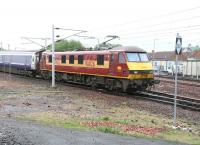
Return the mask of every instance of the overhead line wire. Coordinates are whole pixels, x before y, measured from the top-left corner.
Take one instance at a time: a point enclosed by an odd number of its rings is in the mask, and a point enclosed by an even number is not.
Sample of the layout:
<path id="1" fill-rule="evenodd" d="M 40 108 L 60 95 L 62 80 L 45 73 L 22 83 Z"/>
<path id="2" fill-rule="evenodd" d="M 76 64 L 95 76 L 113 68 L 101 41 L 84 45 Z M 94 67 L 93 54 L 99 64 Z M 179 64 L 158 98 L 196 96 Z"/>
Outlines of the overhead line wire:
<path id="1" fill-rule="evenodd" d="M 125 37 L 121 37 L 121 39 L 125 39 L 134 38 L 138 38 L 142 37 L 142 38 L 148 35 L 143 35 L 141 36 L 135 36 Z M 197 28 L 193 29 L 188 29 L 180 31 L 181 32 L 185 32 L 193 30 L 200 30 L 200 28 Z M 165 34 L 176 33 L 173 31 L 169 32 L 159 33 L 156 33 L 156 35 L 159 35 L 162 34 L 160 35 Z M 150 35 L 149 33 L 150 37 L 152 34 Z"/>
<path id="2" fill-rule="evenodd" d="M 175 14 L 184 13 L 189 11 L 193 11 L 199 9 L 200 9 L 200 6 L 197 6 L 197 7 L 186 9 L 174 12 L 169 13 L 156 16 L 146 18 L 135 20 L 132 21 L 119 24 L 116 24 L 108 26 L 103 27 L 99 28 L 94 29 L 96 30 L 91 30 L 89 31 L 93 31 L 97 30 L 95 31 L 99 31 L 103 29 L 106 29 L 106 27 L 108 28 L 111 27 L 118 26 L 116 27 L 120 26 L 130 24 L 134 22 L 137 22 L 146 21 L 150 19 L 150 20 L 161 17 L 165 16 L 169 16 Z"/>
<path id="3" fill-rule="evenodd" d="M 162 29 L 147 31 L 135 32 L 123 34 L 120 34 L 120 36 L 124 36 L 128 35 L 137 34 L 150 33 L 154 32 L 152 33 L 157 32 L 164 31 L 175 30 L 187 28 L 200 27 L 200 25 L 194 25 L 190 26 L 191 25 L 184 27 L 178 27 L 172 28 L 168 29 L 170 28 Z"/>

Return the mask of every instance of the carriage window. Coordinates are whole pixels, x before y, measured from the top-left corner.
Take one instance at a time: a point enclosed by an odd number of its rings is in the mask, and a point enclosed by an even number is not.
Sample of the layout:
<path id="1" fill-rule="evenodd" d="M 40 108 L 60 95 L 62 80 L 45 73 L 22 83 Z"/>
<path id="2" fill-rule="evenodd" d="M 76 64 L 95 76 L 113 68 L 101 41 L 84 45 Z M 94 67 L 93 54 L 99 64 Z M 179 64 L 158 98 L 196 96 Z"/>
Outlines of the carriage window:
<path id="1" fill-rule="evenodd" d="M 66 55 L 62 55 L 61 58 L 61 63 L 66 63 Z"/>
<path id="2" fill-rule="evenodd" d="M 111 54 L 110 61 L 112 63 L 114 63 L 114 54 Z"/>
<path id="3" fill-rule="evenodd" d="M 83 55 L 79 55 L 78 58 L 78 64 L 83 64 Z"/>
<path id="4" fill-rule="evenodd" d="M 49 55 L 48 58 L 49 63 L 52 63 L 52 55 Z"/>
<path id="5" fill-rule="evenodd" d="M 104 65 L 104 55 L 97 55 L 97 65 Z"/>
<path id="6" fill-rule="evenodd" d="M 119 63 L 125 63 L 125 59 L 122 53 L 119 53 L 118 58 L 119 56 L 118 60 L 119 58 Z"/>
<path id="7" fill-rule="evenodd" d="M 74 55 L 70 55 L 69 58 L 69 64 L 74 64 Z"/>

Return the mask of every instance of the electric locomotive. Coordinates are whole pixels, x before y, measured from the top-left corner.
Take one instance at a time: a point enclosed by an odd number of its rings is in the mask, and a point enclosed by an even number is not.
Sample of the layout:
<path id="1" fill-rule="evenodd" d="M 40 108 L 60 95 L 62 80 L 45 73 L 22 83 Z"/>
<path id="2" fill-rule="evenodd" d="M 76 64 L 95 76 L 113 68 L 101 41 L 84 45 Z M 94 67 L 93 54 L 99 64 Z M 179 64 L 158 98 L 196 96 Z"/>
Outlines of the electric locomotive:
<path id="1" fill-rule="evenodd" d="M 153 86 L 154 82 L 153 70 L 152 65 L 147 56 L 146 51 L 137 47 L 131 46 L 133 47 L 118 47 L 106 50 L 96 51 L 81 51 L 55 52 L 55 76 L 57 81 L 75 82 L 81 84 L 88 85 L 94 88 L 100 85 L 111 91 L 116 90 L 120 90 L 124 92 L 128 91 L 132 91 L 145 90 L 149 86 Z M 46 79 L 51 79 L 52 61 L 52 53 L 47 51 L 42 53 L 40 60 L 39 66 L 40 70 L 39 71 L 42 77 Z"/>

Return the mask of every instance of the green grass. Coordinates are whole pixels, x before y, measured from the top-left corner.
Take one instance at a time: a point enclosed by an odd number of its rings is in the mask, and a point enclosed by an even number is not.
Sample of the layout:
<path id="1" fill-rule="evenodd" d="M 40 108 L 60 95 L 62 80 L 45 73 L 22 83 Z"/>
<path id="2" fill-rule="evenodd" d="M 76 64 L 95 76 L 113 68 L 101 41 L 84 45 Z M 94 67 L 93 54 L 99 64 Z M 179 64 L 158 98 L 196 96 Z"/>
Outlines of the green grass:
<path id="1" fill-rule="evenodd" d="M 63 116 L 61 118 L 61 115 L 57 113 L 47 112 L 41 112 L 39 113 L 35 113 L 29 114 L 25 116 L 18 116 L 17 119 L 33 121 L 35 121 L 43 124 L 56 126 L 61 127 L 68 128 L 83 129 L 87 127 L 80 125 L 80 121 L 75 119 L 69 118 L 67 118 Z"/>
<path id="2" fill-rule="evenodd" d="M 105 133 L 117 134 L 121 134 L 119 129 L 115 128 L 107 127 L 97 127 L 97 130 Z"/>
<path id="3" fill-rule="evenodd" d="M 80 125 L 80 123 L 74 120 L 72 121 L 73 120 L 69 121 L 69 120 L 63 123 L 65 124 L 61 125 L 65 128 L 77 129 L 86 130 L 88 129 L 86 126 Z"/>
<path id="4" fill-rule="evenodd" d="M 110 118 L 106 116 L 102 118 L 102 120 L 107 121 L 111 120 L 110 119 Z"/>
<path id="5" fill-rule="evenodd" d="M 116 121 L 115 122 L 115 123 L 124 124 L 128 124 L 132 123 L 128 120 L 118 120 Z"/>
<path id="6" fill-rule="evenodd" d="M 179 131 L 181 130 L 169 130 L 167 131 L 162 133 L 155 138 L 160 139 L 161 139 L 173 141 L 185 143 L 196 145 L 200 145 L 200 136 L 198 135 L 192 134 L 194 133 Z"/>

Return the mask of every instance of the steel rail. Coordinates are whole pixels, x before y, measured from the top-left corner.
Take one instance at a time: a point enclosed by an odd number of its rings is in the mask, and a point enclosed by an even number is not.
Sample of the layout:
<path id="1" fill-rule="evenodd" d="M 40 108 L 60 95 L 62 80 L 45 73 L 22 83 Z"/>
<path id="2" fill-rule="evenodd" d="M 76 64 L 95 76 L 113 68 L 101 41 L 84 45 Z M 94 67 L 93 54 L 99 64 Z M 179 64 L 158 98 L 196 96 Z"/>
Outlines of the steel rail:
<path id="1" fill-rule="evenodd" d="M 142 92 L 137 92 L 138 97 L 140 97 L 151 100 L 159 102 L 161 102 L 173 105 L 174 103 L 174 94 L 165 93 L 161 92 L 151 91 L 140 91 Z M 191 98 L 183 96 L 178 95 L 177 98 L 177 106 L 184 108 L 191 109 L 191 110 L 200 111 L 200 100 L 198 99 Z"/>
<path id="2" fill-rule="evenodd" d="M 178 80 L 186 81 L 190 82 L 190 81 L 198 83 L 200 83 L 200 79 L 188 77 L 178 76 Z M 155 75 L 155 78 L 164 78 L 172 80 L 174 79 L 174 76 L 168 75 Z"/>

